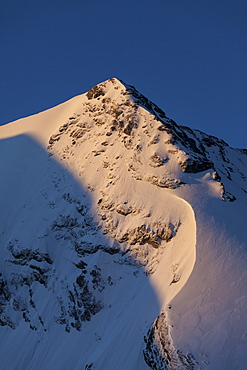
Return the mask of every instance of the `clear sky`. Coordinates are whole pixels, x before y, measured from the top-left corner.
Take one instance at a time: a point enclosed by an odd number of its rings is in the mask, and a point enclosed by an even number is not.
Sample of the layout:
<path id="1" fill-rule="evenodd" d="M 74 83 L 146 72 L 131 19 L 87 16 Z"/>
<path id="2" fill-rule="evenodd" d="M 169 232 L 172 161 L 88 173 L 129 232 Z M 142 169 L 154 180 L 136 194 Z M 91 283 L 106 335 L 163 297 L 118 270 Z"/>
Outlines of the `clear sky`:
<path id="1" fill-rule="evenodd" d="M 220 137 L 234 147 L 247 147 L 247 0 L 114 0 L 0 0 L 0 125 L 47 109 L 86 91 L 96 84 L 111 77 L 117 77 L 132 85 L 162 108 L 168 116 L 180 124 L 199 129 L 209 134 Z"/>

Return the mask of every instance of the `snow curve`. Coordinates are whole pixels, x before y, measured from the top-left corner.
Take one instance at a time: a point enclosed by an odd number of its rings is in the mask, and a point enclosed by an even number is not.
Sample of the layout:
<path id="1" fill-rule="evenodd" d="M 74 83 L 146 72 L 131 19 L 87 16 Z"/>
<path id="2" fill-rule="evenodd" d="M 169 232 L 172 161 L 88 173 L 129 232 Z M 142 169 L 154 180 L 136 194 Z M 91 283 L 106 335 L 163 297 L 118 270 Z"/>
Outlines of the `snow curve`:
<path id="1" fill-rule="evenodd" d="M 196 222 L 194 212 L 190 204 L 183 199 L 169 193 L 169 201 L 171 204 L 171 208 L 166 210 L 165 216 L 170 215 L 179 218 L 180 226 L 177 234 L 169 248 L 159 261 L 159 265 L 156 272 L 151 276 L 151 280 L 157 295 L 161 304 L 161 308 L 165 309 L 166 305 L 176 296 L 186 283 L 192 272 L 196 259 Z M 172 279 L 170 280 L 164 276 L 167 273 L 168 267 L 172 270 Z M 168 284 L 164 285 L 164 279 Z"/>

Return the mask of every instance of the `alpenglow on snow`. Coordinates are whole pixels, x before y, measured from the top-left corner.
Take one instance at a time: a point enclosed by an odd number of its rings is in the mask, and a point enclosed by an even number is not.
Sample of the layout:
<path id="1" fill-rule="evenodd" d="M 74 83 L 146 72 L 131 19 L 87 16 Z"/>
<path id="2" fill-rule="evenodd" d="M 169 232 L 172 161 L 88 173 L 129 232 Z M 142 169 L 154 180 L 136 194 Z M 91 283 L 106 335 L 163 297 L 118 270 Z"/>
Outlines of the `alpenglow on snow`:
<path id="1" fill-rule="evenodd" d="M 79 370 L 212 369 L 247 369 L 246 289 L 246 260 L 247 158 L 247 150 L 232 148 L 222 140 L 191 128 L 178 125 L 157 106 L 132 87 L 114 78 L 97 85 L 87 92 L 51 109 L 0 127 L 0 192 L 1 196 L 0 221 L 0 295 L 1 369 Z"/>

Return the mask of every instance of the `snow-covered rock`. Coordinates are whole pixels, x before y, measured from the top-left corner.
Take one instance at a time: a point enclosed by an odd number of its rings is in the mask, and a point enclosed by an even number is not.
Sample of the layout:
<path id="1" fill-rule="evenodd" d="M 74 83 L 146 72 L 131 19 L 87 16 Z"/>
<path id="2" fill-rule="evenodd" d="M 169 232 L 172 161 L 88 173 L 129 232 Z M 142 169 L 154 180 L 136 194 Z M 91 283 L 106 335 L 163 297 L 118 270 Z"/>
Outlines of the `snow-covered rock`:
<path id="1" fill-rule="evenodd" d="M 89 92 L 49 110 L 0 127 L 1 178 L 0 187 L 1 201 L 0 224 L 0 300 L 1 368 L 6 369 L 200 369 L 245 369 L 247 365 L 245 316 L 246 312 L 246 238 L 245 223 L 247 183 L 246 173 L 247 159 L 246 151 L 232 148 L 220 139 L 175 123 L 162 110 L 132 87 L 114 78 L 93 87 Z"/>

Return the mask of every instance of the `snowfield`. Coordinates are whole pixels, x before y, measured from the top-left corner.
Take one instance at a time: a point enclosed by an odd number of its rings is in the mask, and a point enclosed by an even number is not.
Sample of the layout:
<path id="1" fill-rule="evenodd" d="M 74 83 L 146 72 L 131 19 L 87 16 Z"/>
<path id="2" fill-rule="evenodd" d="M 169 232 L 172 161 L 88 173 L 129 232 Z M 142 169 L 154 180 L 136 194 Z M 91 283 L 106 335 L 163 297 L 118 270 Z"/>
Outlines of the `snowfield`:
<path id="1" fill-rule="evenodd" d="M 245 150 L 231 148 L 222 140 L 184 126 L 180 126 L 166 116 L 164 112 L 133 88 L 116 79 L 111 79 L 94 87 L 87 93 L 76 97 L 54 108 L 0 127 L 0 192 L 1 196 L 0 229 L 0 296 L 1 369 L 84 369 L 117 370 L 136 369 L 246 369 L 247 363 L 246 292 L 246 236 L 245 219 L 247 203 L 247 154 Z"/>

